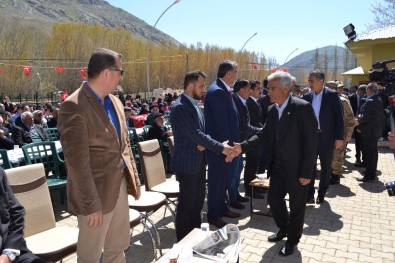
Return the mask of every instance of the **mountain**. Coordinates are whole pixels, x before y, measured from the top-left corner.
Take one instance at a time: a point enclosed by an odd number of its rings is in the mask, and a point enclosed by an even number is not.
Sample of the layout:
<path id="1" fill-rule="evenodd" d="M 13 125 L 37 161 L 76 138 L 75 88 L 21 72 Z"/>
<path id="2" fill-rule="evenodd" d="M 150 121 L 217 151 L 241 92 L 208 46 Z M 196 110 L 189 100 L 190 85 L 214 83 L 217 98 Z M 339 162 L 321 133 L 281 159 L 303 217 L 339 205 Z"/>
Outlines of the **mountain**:
<path id="1" fill-rule="evenodd" d="M 89 24 L 98 24 L 110 28 L 122 27 L 128 30 L 136 37 L 143 39 L 148 39 L 157 44 L 161 43 L 178 44 L 180 43 L 172 37 L 149 25 L 142 20 L 123 10 L 110 5 L 107 1 L 99 0 L 9 0 L 0 0 L 0 17 L 16 17 L 25 20 L 31 21 L 39 27 L 43 26 L 47 27 L 56 22 L 77 22 Z"/>
<path id="2" fill-rule="evenodd" d="M 330 45 L 320 48 L 314 50 L 310 50 L 302 53 L 285 63 L 282 67 L 287 68 L 290 73 L 295 76 L 300 75 L 301 72 L 307 73 L 311 71 L 316 68 L 326 71 L 326 75 L 334 79 L 338 77 L 342 73 L 351 69 L 355 67 L 355 59 L 351 52 L 347 49 L 343 47 Z M 331 76 L 328 74 L 331 73 Z"/>

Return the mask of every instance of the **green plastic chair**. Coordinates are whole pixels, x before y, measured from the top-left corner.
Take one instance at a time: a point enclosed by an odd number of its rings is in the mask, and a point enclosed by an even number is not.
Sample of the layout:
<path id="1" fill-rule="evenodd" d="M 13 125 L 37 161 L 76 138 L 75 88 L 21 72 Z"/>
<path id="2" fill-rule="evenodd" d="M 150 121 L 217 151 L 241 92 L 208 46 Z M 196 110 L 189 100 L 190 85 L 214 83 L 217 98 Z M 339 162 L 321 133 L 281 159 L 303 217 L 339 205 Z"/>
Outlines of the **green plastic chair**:
<path id="1" fill-rule="evenodd" d="M 9 159 L 7 152 L 8 151 L 4 149 L 0 149 L 0 166 L 4 169 L 8 169 L 12 168 L 12 165 Z"/>
<path id="2" fill-rule="evenodd" d="M 144 178 L 142 177 L 141 168 L 140 157 L 137 148 L 137 144 L 140 140 L 135 128 L 129 127 L 127 128 L 128 132 L 131 150 L 135 161 L 136 163 L 136 167 L 138 171 L 140 182 L 142 185 L 144 182 Z"/>
<path id="3" fill-rule="evenodd" d="M 48 141 L 56 141 L 60 140 L 60 138 L 59 133 L 57 128 L 45 128 L 44 131 L 48 139 Z"/>
<path id="4" fill-rule="evenodd" d="M 143 127 L 143 136 L 142 134 L 143 138 L 144 141 L 147 140 L 148 132 L 151 127 L 151 125 L 146 125 L 144 126 Z"/>
<path id="5" fill-rule="evenodd" d="M 60 192 L 61 202 L 64 203 L 65 195 L 66 191 L 67 181 L 64 162 L 59 156 L 57 152 L 56 147 L 54 142 L 38 142 L 22 146 L 23 151 L 26 163 L 27 164 L 43 163 L 44 165 L 48 186 L 50 190 L 59 190 Z M 52 171 L 52 175 L 48 174 Z"/>

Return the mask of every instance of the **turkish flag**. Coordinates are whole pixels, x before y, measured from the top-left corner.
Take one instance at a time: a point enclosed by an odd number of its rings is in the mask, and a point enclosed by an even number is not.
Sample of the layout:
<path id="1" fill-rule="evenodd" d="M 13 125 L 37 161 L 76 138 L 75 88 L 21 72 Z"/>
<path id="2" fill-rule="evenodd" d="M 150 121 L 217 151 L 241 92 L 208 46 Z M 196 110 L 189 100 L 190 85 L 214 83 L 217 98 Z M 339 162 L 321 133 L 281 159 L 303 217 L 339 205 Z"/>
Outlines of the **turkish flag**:
<path id="1" fill-rule="evenodd" d="M 0 68 L 0 73 L 4 72 L 4 70 Z"/>
<path id="2" fill-rule="evenodd" d="M 60 97 L 61 101 L 67 100 L 65 99 L 69 96 L 67 91 L 63 91 Z"/>
<path id="3" fill-rule="evenodd" d="M 254 64 L 253 65 L 253 69 L 256 69 L 254 70 L 258 69 L 258 65 Z"/>
<path id="4" fill-rule="evenodd" d="M 61 67 L 57 67 L 53 69 L 59 73 L 63 72 L 65 69 L 66 68 Z"/>
<path id="5" fill-rule="evenodd" d="M 78 69 L 79 72 L 82 78 L 82 79 L 86 79 L 86 69 L 85 68 L 82 68 Z"/>
<path id="6" fill-rule="evenodd" d="M 286 68 L 282 68 L 284 69 L 272 69 L 271 72 L 274 73 L 278 71 L 279 72 L 288 72 L 288 69 Z"/>
<path id="7" fill-rule="evenodd" d="M 23 71 L 28 78 L 30 76 L 31 66 L 22 66 Z"/>

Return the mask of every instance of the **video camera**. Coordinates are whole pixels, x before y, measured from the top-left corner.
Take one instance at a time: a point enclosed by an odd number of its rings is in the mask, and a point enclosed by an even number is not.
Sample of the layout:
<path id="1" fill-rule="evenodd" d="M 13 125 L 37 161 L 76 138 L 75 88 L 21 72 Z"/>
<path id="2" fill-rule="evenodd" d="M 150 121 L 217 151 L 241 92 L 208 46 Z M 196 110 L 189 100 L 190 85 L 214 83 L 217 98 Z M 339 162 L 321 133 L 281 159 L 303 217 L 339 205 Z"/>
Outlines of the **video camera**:
<path id="1" fill-rule="evenodd" d="M 395 81 L 395 68 L 389 69 L 388 70 L 387 64 L 395 62 L 395 58 L 394 60 L 378 61 L 377 61 L 372 65 L 372 69 L 369 72 L 369 80 L 373 82 L 380 82 L 387 83 L 393 81 Z"/>

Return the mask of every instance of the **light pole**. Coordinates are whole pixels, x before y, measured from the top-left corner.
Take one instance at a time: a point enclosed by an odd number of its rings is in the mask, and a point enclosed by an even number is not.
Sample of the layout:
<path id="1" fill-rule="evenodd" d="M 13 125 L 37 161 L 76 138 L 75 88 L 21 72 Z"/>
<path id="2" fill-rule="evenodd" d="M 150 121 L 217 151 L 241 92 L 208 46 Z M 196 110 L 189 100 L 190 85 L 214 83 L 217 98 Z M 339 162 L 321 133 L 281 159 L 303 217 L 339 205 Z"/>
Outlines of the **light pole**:
<path id="1" fill-rule="evenodd" d="M 239 52 L 242 52 L 247 43 L 255 36 L 258 34 L 256 33 L 254 33 L 251 37 L 247 39 L 247 40 L 244 44 Z"/>
<path id="2" fill-rule="evenodd" d="M 148 95 L 149 97 L 150 87 L 150 73 L 149 56 L 149 45 L 150 41 L 148 38 L 147 42 L 146 55 L 146 67 L 147 83 L 147 87 Z M 164 10 L 157 20 L 154 25 L 154 28 L 156 28 L 156 26 L 159 21 L 164 14 L 173 6 L 181 1 L 182 0 L 175 0 L 168 8 Z"/>
<path id="3" fill-rule="evenodd" d="M 282 65 L 284 65 L 287 61 L 290 56 L 296 51 L 299 49 L 297 48 L 293 50 L 286 58 Z"/>
<path id="4" fill-rule="evenodd" d="M 41 99 L 42 99 L 41 84 L 41 78 L 39 73 L 36 73 L 39 79 L 39 84 L 37 94 L 37 104 L 38 102 L 38 94 L 41 93 L 40 96 L 41 94 Z"/>

